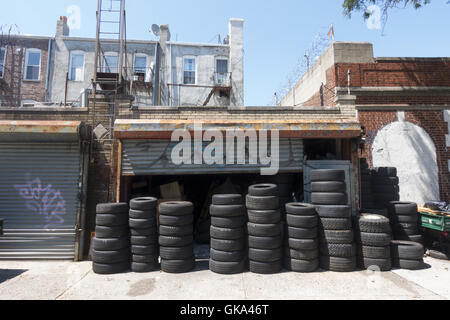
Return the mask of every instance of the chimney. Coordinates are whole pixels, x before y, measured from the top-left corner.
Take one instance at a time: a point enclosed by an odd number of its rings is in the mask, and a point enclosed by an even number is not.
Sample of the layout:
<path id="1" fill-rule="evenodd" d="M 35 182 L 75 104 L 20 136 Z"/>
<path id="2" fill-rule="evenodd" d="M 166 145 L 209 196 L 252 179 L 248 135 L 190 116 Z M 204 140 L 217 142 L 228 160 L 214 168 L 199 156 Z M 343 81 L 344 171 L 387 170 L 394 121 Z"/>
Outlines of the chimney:
<path id="1" fill-rule="evenodd" d="M 169 25 L 165 24 L 164 25 L 160 25 L 160 41 L 162 46 L 165 46 L 166 42 L 170 41 L 171 37 L 170 31 L 169 29 Z"/>
<path id="2" fill-rule="evenodd" d="M 244 94 L 243 96 L 244 88 L 244 51 L 243 42 L 244 20 L 236 18 L 232 18 L 229 22 L 229 36 L 230 58 L 230 71 L 232 74 L 232 86 L 231 99 L 230 104 L 233 106 L 244 106 Z"/>
<path id="3" fill-rule="evenodd" d="M 59 20 L 57 22 L 56 33 L 56 37 L 69 36 L 70 31 L 67 22 L 67 17 L 65 16 L 61 16 Z"/>

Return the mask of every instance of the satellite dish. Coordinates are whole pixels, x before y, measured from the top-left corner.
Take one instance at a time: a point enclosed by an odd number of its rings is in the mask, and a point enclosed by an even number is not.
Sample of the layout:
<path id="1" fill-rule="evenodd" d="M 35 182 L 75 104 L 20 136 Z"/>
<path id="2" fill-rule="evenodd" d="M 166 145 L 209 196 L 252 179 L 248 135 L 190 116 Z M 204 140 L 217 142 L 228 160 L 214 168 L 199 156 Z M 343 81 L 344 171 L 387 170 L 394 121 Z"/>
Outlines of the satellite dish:
<path id="1" fill-rule="evenodd" d="M 151 28 L 151 30 L 155 36 L 159 37 L 160 35 L 160 27 L 158 25 L 154 24 L 153 24 Z"/>

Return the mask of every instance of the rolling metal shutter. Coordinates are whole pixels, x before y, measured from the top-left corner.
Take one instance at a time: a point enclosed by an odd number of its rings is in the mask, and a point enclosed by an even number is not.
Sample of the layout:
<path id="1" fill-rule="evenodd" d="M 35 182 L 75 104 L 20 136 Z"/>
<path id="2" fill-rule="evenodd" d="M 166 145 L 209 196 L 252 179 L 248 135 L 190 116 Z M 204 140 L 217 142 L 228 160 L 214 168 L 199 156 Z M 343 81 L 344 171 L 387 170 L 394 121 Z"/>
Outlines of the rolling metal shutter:
<path id="1" fill-rule="evenodd" d="M 169 140 L 123 140 L 122 153 L 122 175 L 128 176 L 147 175 L 164 175 L 187 174 L 218 174 L 241 173 L 259 173 L 262 165 L 252 165 L 248 164 L 242 165 L 209 165 L 205 164 L 201 165 L 183 165 L 177 166 L 171 160 L 172 150 L 177 143 Z M 299 139 L 280 139 L 280 172 L 298 172 L 303 170 L 303 140 Z M 204 142 L 203 151 L 208 144 L 210 142 Z M 237 163 L 236 158 L 234 163 Z"/>
<path id="2" fill-rule="evenodd" d="M 81 159 L 79 142 L 32 143 L 17 142 L 13 143 L 0 143 L 0 218 L 4 218 L 4 235 L 0 237 L 0 259 L 74 259 L 77 217 L 80 205 L 81 175 Z"/>

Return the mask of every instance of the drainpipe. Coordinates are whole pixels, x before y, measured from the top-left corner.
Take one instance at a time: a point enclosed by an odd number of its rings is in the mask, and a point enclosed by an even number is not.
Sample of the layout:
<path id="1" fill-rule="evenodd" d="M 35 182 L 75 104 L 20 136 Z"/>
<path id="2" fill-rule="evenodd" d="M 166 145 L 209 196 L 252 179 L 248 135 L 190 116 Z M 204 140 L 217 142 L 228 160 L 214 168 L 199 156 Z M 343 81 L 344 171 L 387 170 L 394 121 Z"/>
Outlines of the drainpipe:
<path id="1" fill-rule="evenodd" d="M 45 91 L 46 96 L 44 99 L 46 103 L 49 99 L 49 86 L 50 68 L 51 55 L 52 45 L 52 39 L 49 39 L 48 45 L 48 49 L 47 70 L 46 80 Z"/>

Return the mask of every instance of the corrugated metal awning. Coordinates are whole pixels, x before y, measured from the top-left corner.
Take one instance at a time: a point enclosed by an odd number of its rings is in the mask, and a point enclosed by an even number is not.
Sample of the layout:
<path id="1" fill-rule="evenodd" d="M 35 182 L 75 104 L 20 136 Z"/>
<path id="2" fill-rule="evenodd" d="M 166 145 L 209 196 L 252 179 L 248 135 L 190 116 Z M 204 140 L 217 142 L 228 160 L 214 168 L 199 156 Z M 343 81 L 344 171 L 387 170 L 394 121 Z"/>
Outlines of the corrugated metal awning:
<path id="1" fill-rule="evenodd" d="M 83 140 L 87 137 L 87 129 L 84 123 L 79 121 L 14 121 L 0 120 L 0 141 L 5 142 L 38 142 L 42 141 L 49 142 L 73 142 Z"/>

